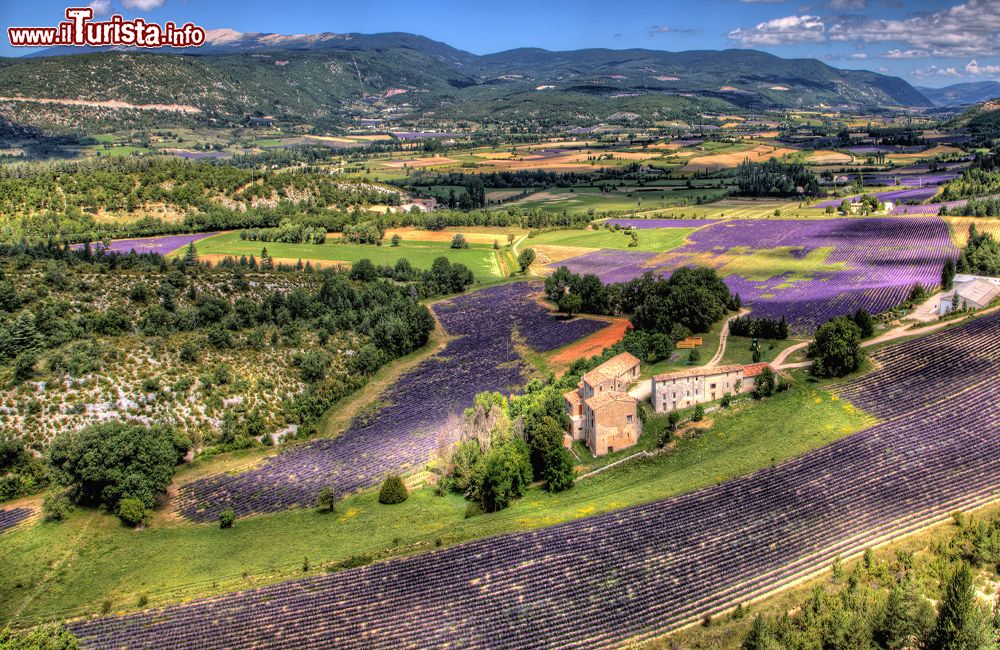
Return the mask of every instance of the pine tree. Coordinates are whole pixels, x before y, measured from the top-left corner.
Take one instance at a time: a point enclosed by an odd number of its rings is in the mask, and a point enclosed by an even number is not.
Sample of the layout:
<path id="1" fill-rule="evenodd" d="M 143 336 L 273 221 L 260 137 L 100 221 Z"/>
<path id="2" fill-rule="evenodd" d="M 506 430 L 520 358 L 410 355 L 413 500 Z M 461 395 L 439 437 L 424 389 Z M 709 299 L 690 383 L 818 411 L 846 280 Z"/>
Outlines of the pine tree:
<path id="1" fill-rule="evenodd" d="M 35 326 L 33 317 L 27 312 L 22 312 L 15 321 L 10 332 L 10 339 L 11 347 L 10 352 L 14 355 L 27 351 L 36 349 L 41 343 L 39 335 Z"/>
<path id="2" fill-rule="evenodd" d="M 197 265 L 198 261 L 198 256 L 194 241 L 193 241 L 188 244 L 183 260 L 185 266 L 193 266 Z"/>
<path id="3" fill-rule="evenodd" d="M 967 563 L 962 563 L 954 572 L 947 583 L 944 596 L 938 614 L 936 625 L 927 647 L 931 650 L 974 650 L 990 647 L 988 618 L 977 603 L 971 570 Z"/>
<path id="4" fill-rule="evenodd" d="M 261 250 L 260 267 L 263 270 L 273 270 L 274 266 L 273 260 L 265 247 Z"/>

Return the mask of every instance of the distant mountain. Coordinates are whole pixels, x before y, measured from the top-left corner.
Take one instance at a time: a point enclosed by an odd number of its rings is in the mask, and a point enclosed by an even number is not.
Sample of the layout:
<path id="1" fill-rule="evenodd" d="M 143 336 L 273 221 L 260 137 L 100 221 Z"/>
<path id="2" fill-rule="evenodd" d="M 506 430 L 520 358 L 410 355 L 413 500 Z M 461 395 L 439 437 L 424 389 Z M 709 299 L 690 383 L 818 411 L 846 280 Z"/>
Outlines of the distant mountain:
<path id="1" fill-rule="evenodd" d="M 131 104 L 175 104 L 199 108 L 198 117 L 233 123 L 257 112 L 292 122 L 337 121 L 379 108 L 417 118 L 486 121 L 526 120 L 553 124 L 690 118 L 698 121 L 700 111 L 781 108 L 846 108 L 929 107 L 930 101 L 903 80 L 866 71 L 839 70 L 812 59 L 790 60 L 752 50 L 668 52 L 641 49 L 621 50 L 596 49 L 562 52 L 526 48 L 479 56 L 421 36 L 404 33 L 287 35 L 239 32 L 225 29 L 209 31 L 207 45 L 195 51 L 107 51 L 67 56 L 64 50 L 50 50 L 30 58 L 0 59 L 0 96 L 127 102 Z"/>
<path id="2" fill-rule="evenodd" d="M 918 91 L 937 106 L 960 106 L 977 104 L 981 102 L 1000 97 L 1000 82 L 994 81 L 983 81 L 981 82 L 970 82 L 960 83 L 940 88 L 917 87 Z"/>

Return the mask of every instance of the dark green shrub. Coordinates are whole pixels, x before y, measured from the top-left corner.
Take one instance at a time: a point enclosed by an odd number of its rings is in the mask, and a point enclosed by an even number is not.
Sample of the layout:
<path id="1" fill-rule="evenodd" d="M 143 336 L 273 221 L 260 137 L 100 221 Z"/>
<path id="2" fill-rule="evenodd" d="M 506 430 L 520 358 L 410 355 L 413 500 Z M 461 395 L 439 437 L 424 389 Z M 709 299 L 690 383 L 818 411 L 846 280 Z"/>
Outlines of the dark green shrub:
<path id="1" fill-rule="evenodd" d="M 148 510 L 140 499 L 129 497 L 120 500 L 118 505 L 117 512 L 120 519 L 127 525 L 135 527 L 146 522 L 148 518 Z"/>
<path id="2" fill-rule="evenodd" d="M 42 507 L 43 517 L 45 521 L 61 521 L 65 519 L 72 510 L 72 503 L 68 496 L 62 492 L 55 492 L 46 495 L 43 500 Z"/>
<path id="3" fill-rule="evenodd" d="M 228 529 L 233 527 L 235 520 L 235 512 L 230 508 L 220 512 L 219 518 L 220 528 L 223 529 Z"/>
<path id="4" fill-rule="evenodd" d="M 388 505 L 401 503 L 407 500 L 408 496 L 408 492 L 401 478 L 397 475 L 391 475 L 384 480 L 379 493 L 379 502 Z"/>
<path id="5" fill-rule="evenodd" d="M 326 486 L 321 489 L 321 490 L 317 499 L 317 503 L 316 507 L 318 512 L 323 513 L 331 513 L 335 511 L 335 506 L 337 498 L 335 492 L 330 487 Z"/>

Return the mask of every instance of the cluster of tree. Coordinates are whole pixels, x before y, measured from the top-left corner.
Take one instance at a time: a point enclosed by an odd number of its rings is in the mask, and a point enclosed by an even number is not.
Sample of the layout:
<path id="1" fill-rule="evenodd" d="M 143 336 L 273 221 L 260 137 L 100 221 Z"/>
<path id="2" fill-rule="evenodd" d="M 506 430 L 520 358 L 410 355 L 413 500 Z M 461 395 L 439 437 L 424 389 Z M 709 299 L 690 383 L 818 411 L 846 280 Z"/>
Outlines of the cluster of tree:
<path id="1" fill-rule="evenodd" d="M 367 259 L 360 260 L 352 266 L 349 275 L 352 279 L 368 283 L 376 278 L 384 278 L 402 282 L 416 283 L 415 290 L 421 298 L 453 293 L 461 293 L 474 283 L 474 277 L 470 269 L 463 264 L 450 262 L 447 257 L 442 256 L 434 259 L 430 270 L 423 271 L 414 268 L 406 258 L 398 259 L 394 266 L 382 265 L 377 266 Z"/>
<path id="2" fill-rule="evenodd" d="M 47 460 L 56 481 L 67 489 L 68 496 L 76 503 L 91 506 L 101 506 L 116 514 L 127 524 L 136 525 L 146 522 L 159 496 L 164 494 L 172 479 L 175 466 L 183 460 L 191 445 L 190 440 L 167 427 L 136 424 L 125 422 L 107 422 L 58 436 L 48 450 Z"/>
<path id="3" fill-rule="evenodd" d="M 1000 527 L 997 520 L 965 522 L 964 517 L 957 516 L 958 530 L 950 541 L 932 549 L 928 561 L 904 550 L 891 557 L 879 558 L 870 550 L 849 573 L 838 561 L 834 563 L 832 580 L 820 586 L 792 613 L 774 617 L 756 616 L 743 638 L 742 649 L 747 650 L 770 650 L 780 648 L 867 648 L 883 650 L 917 649 L 932 650 L 976 650 L 995 648 L 1000 634 L 1000 599 L 991 607 L 981 601 L 977 592 L 974 569 L 984 566 L 996 567 L 1000 545 Z M 741 605 L 734 613 L 735 619 L 747 615 Z"/>
<path id="4" fill-rule="evenodd" d="M 789 335 L 789 327 L 784 315 L 778 319 L 767 317 L 755 317 L 748 315 L 733 318 L 729 322 L 729 333 L 736 336 L 781 340 L 787 339 Z"/>
<path id="5" fill-rule="evenodd" d="M 966 198 L 986 197 L 1000 192 L 1000 169 L 988 169 L 981 166 L 968 168 L 959 178 L 951 181 L 945 185 L 940 197 L 941 201 L 949 201 Z"/>
<path id="6" fill-rule="evenodd" d="M 879 201 L 876 196 L 865 194 L 860 197 L 857 201 L 852 202 L 846 199 L 841 202 L 839 206 L 839 211 L 843 214 L 850 215 L 856 210 L 859 214 L 866 215 L 883 211 L 885 207 L 883 203 Z"/>
<path id="7" fill-rule="evenodd" d="M 49 483 L 45 463 L 28 449 L 23 442 L 10 438 L 0 437 L 0 502 L 35 493 L 44 488 Z"/>
<path id="8" fill-rule="evenodd" d="M 763 163 L 755 163 L 747 159 L 739 165 L 736 172 L 737 194 L 744 196 L 794 196 L 798 194 L 816 194 L 819 190 L 818 181 L 813 173 L 802 163 L 783 163 L 773 158 Z"/>
<path id="9" fill-rule="evenodd" d="M 79 639 L 70 631 L 62 625 L 51 625 L 19 630 L 13 630 L 8 627 L 0 628 L 0 650 L 76 650 L 80 648 Z"/>
<path id="10" fill-rule="evenodd" d="M 344 226 L 342 233 L 343 241 L 361 244 L 365 244 L 380 245 L 384 236 L 385 228 L 380 222 L 376 220 L 364 221 Z"/>
<path id="11" fill-rule="evenodd" d="M 817 377 L 840 377 L 856 371 L 862 367 L 865 356 L 861 347 L 862 330 L 851 317 L 838 317 L 820 326 L 816 332 L 814 341 L 809 344 L 806 355 L 814 361 L 809 372 Z"/>
<path id="12" fill-rule="evenodd" d="M 461 436 L 448 461 L 446 474 L 439 489 L 462 493 L 475 505 L 469 508 L 470 515 L 479 511 L 494 512 L 506 508 L 513 500 L 522 496 L 533 479 L 544 480 L 550 492 L 570 489 L 574 483 L 573 459 L 561 443 L 568 424 L 561 395 L 556 385 L 546 385 L 536 382 L 527 387 L 525 394 L 510 401 L 499 393 L 482 393 L 476 396 L 473 407 L 467 408 L 463 416 Z"/>
<path id="13" fill-rule="evenodd" d="M 943 206 L 938 213 L 942 216 L 964 216 L 987 217 L 1000 217 L 1000 199 L 996 198 L 970 198 L 964 206 L 960 205 L 950 209 Z"/>
<path id="14" fill-rule="evenodd" d="M 888 127 L 886 128 L 871 128 L 868 132 L 869 136 L 876 139 L 878 144 L 886 145 L 909 146 L 918 146 L 928 144 L 921 130 L 908 127 Z"/>
<path id="15" fill-rule="evenodd" d="M 326 228 L 305 225 L 301 223 L 294 223 L 290 220 L 284 220 L 275 228 L 257 228 L 241 230 L 240 235 L 241 240 L 289 243 L 301 243 L 324 244 L 326 240 Z"/>
<path id="16" fill-rule="evenodd" d="M 970 226 L 968 242 L 965 248 L 961 251 L 956 267 L 958 272 L 975 275 L 1000 276 L 1000 242 L 995 241 L 990 233 L 979 233 L 974 224 Z"/>

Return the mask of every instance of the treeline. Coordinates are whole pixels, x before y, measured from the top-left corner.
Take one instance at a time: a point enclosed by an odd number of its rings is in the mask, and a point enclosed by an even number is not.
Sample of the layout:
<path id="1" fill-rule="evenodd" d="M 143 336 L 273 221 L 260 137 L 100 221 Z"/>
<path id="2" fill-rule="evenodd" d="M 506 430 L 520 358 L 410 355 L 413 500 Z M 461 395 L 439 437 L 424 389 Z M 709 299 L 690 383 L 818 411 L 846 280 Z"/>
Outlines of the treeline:
<path id="1" fill-rule="evenodd" d="M 1000 198 L 973 198 L 968 200 L 965 206 L 960 206 L 950 209 L 943 206 L 939 213 L 942 216 L 964 216 L 987 217 L 1000 217 Z"/>
<path id="2" fill-rule="evenodd" d="M 325 228 L 305 225 L 301 223 L 294 223 L 289 220 L 283 220 L 277 228 L 262 228 L 244 229 L 239 233 L 242 240 L 289 243 L 300 243 L 325 244 L 327 232 Z"/>
<path id="3" fill-rule="evenodd" d="M 784 316 L 778 319 L 766 317 L 755 317 L 747 315 L 736 317 L 729 321 L 729 330 L 730 334 L 737 336 L 781 340 L 787 339 L 789 335 L 789 326 Z"/>
<path id="4" fill-rule="evenodd" d="M 955 267 L 959 273 L 990 276 L 1000 276 L 1000 242 L 995 241 L 990 233 L 981 233 L 976 229 L 975 224 L 970 225 L 968 244 L 961 252 Z"/>
<path id="5" fill-rule="evenodd" d="M 744 196 L 765 197 L 781 197 L 819 193 L 819 184 L 815 176 L 803 163 L 783 163 L 774 158 L 762 163 L 756 163 L 746 159 L 738 167 L 736 172 L 737 194 Z"/>

